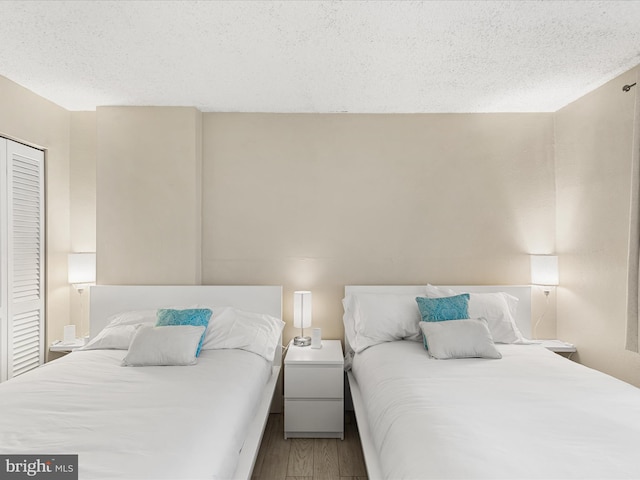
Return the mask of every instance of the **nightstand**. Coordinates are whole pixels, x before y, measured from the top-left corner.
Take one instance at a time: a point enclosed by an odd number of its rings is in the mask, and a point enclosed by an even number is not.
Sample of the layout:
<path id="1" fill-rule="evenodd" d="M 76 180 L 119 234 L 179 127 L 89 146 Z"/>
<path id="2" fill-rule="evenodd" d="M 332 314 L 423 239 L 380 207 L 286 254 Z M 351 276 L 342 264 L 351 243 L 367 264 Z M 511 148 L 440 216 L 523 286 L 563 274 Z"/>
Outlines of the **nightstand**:
<path id="1" fill-rule="evenodd" d="M 557 353 L 570 359 L 573 354 L 577 351 L 576 347 L 572 344 L 560 340 L 550 339 L 545 340 L 538 340 L 537 342 L 547 349 L 553 352 Z"/>
<path id="2" fill-rule="evenodd" d="M 56 341 L 51 344 L 49 348 L 49 352 L 65 353 L 69 353 L 82 347 L 86 344 L 85 339 L 83 338 L 77 338 L 75 342 L 71 343 L 67 343 L 60 341 Z"/>
<path id="3" fill-rule="evenodd" d="M 322 340 L 322 349 L 313 349 L 309 346 L 297 347 L 290 343 L 284 362 L 285 369 L 284 378 L 284 437 L 329 438 L 344 438 L 344 359 L 340 340 Z"/>

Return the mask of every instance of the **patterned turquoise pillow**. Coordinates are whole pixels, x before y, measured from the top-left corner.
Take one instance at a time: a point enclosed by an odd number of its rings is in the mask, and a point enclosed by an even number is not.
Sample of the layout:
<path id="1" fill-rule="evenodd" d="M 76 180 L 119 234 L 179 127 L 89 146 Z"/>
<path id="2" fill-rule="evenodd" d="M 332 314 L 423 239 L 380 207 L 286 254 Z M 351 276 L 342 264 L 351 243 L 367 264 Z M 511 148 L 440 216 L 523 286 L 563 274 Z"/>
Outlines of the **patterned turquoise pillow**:
<path id="1" fill-rule="evenodd" d="M 186 309 L 182 310 L 166 309 L 158 309 L 157 316 L 156 326 L 172 326 L 181 325 L 204 326 L 205 328 L 199 342 L 196 353 L 196 357 L 199 356 L 202 345 L 208 324 L 212 314 L 211 309 Z"/>
<path id="2" fill-rule="evenodd" d="M 447 297 L 434 298 L 424 297 L 417 297 L 416 299 L 421 315 L 423 321 L 430 322 L 434 322 L 463 319 L 468 319 L 468 304 L 470 296 L 468 293 Z M 426 349 L 428 349 L 426 339 L 423 335 L 423 343 Z"/>

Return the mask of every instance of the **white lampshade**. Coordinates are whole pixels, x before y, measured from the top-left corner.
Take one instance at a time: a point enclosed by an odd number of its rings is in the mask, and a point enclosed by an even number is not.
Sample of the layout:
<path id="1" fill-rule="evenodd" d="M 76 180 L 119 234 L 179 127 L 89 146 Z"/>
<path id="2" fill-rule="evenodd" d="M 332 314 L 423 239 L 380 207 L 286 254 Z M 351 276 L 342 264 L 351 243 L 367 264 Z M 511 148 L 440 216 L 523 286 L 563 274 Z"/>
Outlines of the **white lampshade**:
<path id="1" fill-rule="evenodd" d="M 555 286 L 559 284 L 558 262 L 558 257 L 554 255 L 530 255 L 531 263 L 531 283 L 534 285 Z"/>
<path id="2" fill-rule="evenodd" d="M 294 291 L 294 327 L 299 328 L 307 328 L 311 326 L 312 322 L 312 293 L 309 291 Z"/>
<path id="3" fill-rule="evenodd" d="M 96 253 L 70 253 L 68 256 L 68 282 L 76 286 L 80 285 L 85 286 L 89 284 L 94 284 L 96 280 Z"/>

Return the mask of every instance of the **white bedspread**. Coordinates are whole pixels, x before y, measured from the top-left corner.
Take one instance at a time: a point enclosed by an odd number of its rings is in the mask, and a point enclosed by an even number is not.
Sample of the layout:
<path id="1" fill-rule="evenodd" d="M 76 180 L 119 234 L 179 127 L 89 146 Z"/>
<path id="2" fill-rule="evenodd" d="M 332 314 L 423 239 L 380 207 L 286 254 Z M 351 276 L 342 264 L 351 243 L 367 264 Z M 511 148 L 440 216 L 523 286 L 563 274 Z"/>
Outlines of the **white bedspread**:
<path id="1" fill-rule="evenodd" d="M 473 359 L 455 360 L 430 360 L 421 344 L 416 342 L 402 341 L 376 345 L 355 356 L 353 371 L 367 406 L 367 413 L 385 479 L 603 479 L 640 478 L 640 389 L 560 357 L 538 345 L 497 345 L 504 357 L 500 360 Z"/>
<path id="2" fill-rule="evenodd" d="M 0 385 L 0 452 L 4 454 L 79 454 L 79 479 L 173 479 L 228 478 L 233 474 L 246 431 L 252 419 L 271 371 L 271 364 L 258 355 L 240 350 L 206 350 L 201 353 L 197 365 L 185 367 L 121 367 L 120 363 L 127 351 L 94 350 L 76 352 Z"/>

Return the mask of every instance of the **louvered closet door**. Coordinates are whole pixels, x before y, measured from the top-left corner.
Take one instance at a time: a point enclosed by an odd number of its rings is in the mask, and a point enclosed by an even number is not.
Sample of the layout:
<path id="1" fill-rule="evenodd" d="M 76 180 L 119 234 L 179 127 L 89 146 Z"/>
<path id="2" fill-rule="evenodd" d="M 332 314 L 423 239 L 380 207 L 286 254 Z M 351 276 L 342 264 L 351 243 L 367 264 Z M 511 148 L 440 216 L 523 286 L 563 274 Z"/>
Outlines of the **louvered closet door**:
<path id="1" fill-rule="evenodd" d="M 7 379 L 37 367 L 44 362 L 44 343 L 45 339 L 44 324 L 44 155 L 42 151 L 7 140 L 6 170 L 7 212 L 6 240 L 7 250 L 7 280 L 6 284 L 7 312 Z"/>

